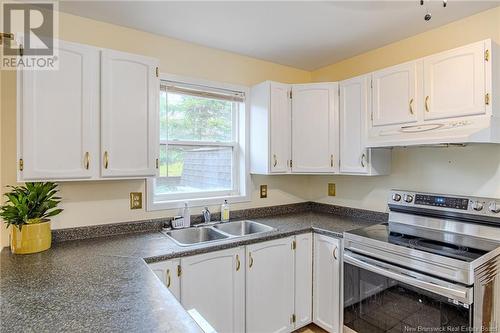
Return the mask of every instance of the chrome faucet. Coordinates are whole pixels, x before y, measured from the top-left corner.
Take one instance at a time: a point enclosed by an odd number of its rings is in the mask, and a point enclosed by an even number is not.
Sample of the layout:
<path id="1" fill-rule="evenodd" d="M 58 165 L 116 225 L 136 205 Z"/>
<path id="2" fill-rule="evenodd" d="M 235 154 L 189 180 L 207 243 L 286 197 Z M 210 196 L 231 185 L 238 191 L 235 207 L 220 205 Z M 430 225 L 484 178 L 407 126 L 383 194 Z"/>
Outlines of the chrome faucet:
<path id="1" fill-rule="evenodd" d="M 202 213 L 204 218 L 204 222 L 206 223 L 210 223 L 211 219 L 211 214 L 208 208 L 209 207 L 204 207 L 204 210 L 203 208 Z"/>

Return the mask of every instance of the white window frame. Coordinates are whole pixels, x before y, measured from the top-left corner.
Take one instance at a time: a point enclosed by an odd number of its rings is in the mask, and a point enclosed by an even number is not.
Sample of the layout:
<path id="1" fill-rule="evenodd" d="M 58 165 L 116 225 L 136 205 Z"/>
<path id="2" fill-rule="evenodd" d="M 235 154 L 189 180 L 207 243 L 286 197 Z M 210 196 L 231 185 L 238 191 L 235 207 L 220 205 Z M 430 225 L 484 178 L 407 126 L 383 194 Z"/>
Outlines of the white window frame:
<path id="1" fill-rule="evenodd" d="M 197 207 L 221 204 L 226 199 L 229 203 L 246 202 L 250 201 L 249 150 L 249 121 L 250 99 L 250 89 L 245 86 L 224 83 L 170 74 L 162 74 L 159 75 L 160 81 L 170 81 L 194 85 L 205 86 L 208 88 L 223 89 L 241 92 L 245 93 L 245 100 L 239 108 L 235 112 L 236 120 L 233 124 L 233 134 L 238 136 L 233 138 L 233 143 L 224 143 L 218 142 L 208 143 L 204 141 L 199 143 L 205 145 L 223 146 L 234 147 L 233 152 L 233 174 L 238 175 L 234 178 L 233 189 L 229 191 L 218 191 L 208 192 L 155 195 L 155 187 L 156 177 L 151 177 L 146 180 L 146 189 L 147 193 L 146 208 L 149 211 L 162 210 L 180 208 L 186 203 L 191 207 Z M 176 141 L 174 145 L 197 145 L 196 141 Z M 161 142 L 158 134 L 158 150 Z"/>

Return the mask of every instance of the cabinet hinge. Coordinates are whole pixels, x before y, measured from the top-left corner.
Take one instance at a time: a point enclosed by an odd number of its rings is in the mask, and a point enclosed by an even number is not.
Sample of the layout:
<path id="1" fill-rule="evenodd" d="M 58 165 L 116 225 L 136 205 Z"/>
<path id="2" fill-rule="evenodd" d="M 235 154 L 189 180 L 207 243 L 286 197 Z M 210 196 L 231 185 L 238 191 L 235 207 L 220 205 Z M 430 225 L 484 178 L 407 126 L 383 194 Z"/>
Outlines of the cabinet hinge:
<path id="1" fill-rule="evenodd" d="M 485 98 L 485 104 L 488 105 L 490 104 L 490 94 L 488 93 L 486 93 Z"/>
<path id="2" fill-rule="evenodd" d="M 290 160 L 290 168 L 292 168 L 293 164 L 292 160 Z"/>
<path id="3" fill-rule="evenodd" d="M 182 273 L 182 269 L 180 265 L 177 265 L 177 276 L 180 277 Z"/>
<path id="4" fill-rule="evenodd" d="M 289 93 L 289 98 L 292 99 L 292 90 L 290 90 Z"/>
<path id="5" fill-rule="evenodd" d="M 295 324 L 296 320 L 296 315 L 294 314 L 293 313 L 290 319 L 291 323 L 294 324 Z"/>
<path id="6" fill-rule="evenodd" d="M 24 161 L 21 157 L 21 159 L 19 159 L 19 170 L 22 171 L 23 171 L 24 167 Z"/>
<path id="7" fill-rule="evenodd" d="M 291 249 L 294 250 L 296 249 L 296 242 L 294 239 L 291 244 Z"/>
<path id="8" fill-rule="evenodd" d="M 155 71 L 156 75 L 156 77 L 159 77 L 159 67 L 156 67 Z"/>
<path id="9" fill-rule="evenodd" d="M 338 88 L 338 97 L 340 97 L 340 85 Z"/>
<path id="10" fill-rule="evenodd" d="M 370 83 L 370 87 L 373 88 L 373 81 L 371 78 Z"/>
<path id="11" fill-rule="evenodd" d="M 485 53 L 484 57 L 485 61 L 489 61 L 490 56 L 488 48 L 486 51 L 485 49 Z"/>
<path id="12" fill-rule="evenodd" d="M 160 159 L 156 158 L 155 163 L 156 169 L 160 168 L 159 167 L 159 160 Z"/>
<path id="13" fill-rule="evenodd" d="M 370 116 L 371 118 L 372 123 L 373 121 L 373 112 L 372 111 Z"/>
<path id="14" fill-rule="evenodd" d="M 23 57 L 24 53 L 24 48 L 22 44 L 19 46 L 19 56 L 22 57 Z"/>

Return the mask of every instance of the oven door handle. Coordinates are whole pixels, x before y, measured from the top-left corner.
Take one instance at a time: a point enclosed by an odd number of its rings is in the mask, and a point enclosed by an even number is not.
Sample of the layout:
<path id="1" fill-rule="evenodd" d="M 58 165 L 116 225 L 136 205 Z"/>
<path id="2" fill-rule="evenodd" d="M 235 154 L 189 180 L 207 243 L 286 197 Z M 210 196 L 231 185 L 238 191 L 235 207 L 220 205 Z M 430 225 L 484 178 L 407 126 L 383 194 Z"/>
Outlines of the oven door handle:
<path id="1" fill-rule="evenodd" d="M 404 270 L 392 265 L 383 263 L 383 266 L 368 262 L 360 258 L 360 256 L 349 251 L 345 251 L 343 261 L 358 267 L 384 276 L 425 290 L 469 305 L 473 303 L 472 296 L 472 292 L 471 288 L 451 284 L 447 282 L 447 286 L 438 284 L 430 281 L 425 281 L 425 276 L 417 273 L 414 274 L 422 277 L 418 278 L 404 273 Z M 366 258 L 371 261 L 376 262 L 376 260 Z"/>

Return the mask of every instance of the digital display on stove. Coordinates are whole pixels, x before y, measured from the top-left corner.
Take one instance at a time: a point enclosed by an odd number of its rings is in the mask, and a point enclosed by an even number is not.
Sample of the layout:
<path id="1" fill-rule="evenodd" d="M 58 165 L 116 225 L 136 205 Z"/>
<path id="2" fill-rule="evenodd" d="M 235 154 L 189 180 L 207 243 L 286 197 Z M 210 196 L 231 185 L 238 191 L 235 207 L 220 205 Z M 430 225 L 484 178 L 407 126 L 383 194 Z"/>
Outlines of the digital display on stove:
<path id="1" fill-rule="evenodd" d="M 415 204 L 422 205 L 450 208 L 463 210 L 467 210 L 468 206 L 469 200 L 465 198 L 450 197 L 436 196 L 430 195 L 416 194 L 415 199 Z"/>

